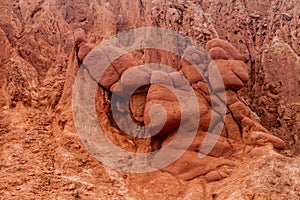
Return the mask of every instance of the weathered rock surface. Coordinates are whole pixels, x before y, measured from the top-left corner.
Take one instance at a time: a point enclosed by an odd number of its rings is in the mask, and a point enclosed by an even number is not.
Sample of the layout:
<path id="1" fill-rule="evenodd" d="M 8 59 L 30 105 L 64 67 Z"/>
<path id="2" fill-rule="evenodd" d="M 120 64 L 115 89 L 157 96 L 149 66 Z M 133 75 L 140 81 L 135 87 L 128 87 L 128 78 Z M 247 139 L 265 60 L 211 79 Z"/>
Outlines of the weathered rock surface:
<path id="1" fill-rule="evenodd" d="M 299 90 L 300 86 L 299 79 L 300 75 L 299 72 L 300 38 L 299 13 L 300 5 L 299 1 L 276 0 L 256 2 L 252 1 L 241 1 L 237 0 L 232 2 L 214 1 L 203 1 L 199 3 L 204 11 L 210 14 L 215 22 L 215 27 L 221 39 L 226 39 L 236 46 L 246 59 L 250 68 L 250 79 L 245 89 L 241 92 L 252 110 L 256 112 L 262 124 L 274 134 L 282 138 L 287 144 L 286 153 L 290 155 L 297 155 L 299 152 L 299 140 L 294 138 L 299 138 L 299 118 L 294 115 L 294 117 L 288 117 L 283 113 L 291 113 L 292 106 L 297 110 L 299 102 Z"/>
<path id="2" fill-rule="evenodd" d="M 275 0 L 261 2 L 251 1 L 178 1 L 96 1 L 68 1 L 54 0 L 48 1 L 0 0 L 0 40 L 2 47 L 0 58 L 0 157 L 0 199 L 192 199 L 299 199 L 299 112 L 299 54 L 300 50 L 299 1 Z M 219 67 L 226 84 L 228 111 L 225 121 L 225 128 L 214 150 L 203 160 L 198 159 L 198 149 L 208 128 L 212 113 L 207 95 L 207 88 L 200 78 L 192 72 L 188 63 L 166 53 L 147 50 L 133 53 L 116 61 L 119 71 L 106 72 L 119 76 L 130 66 L 154 61 L 162 64 L 171 65 L 186 76 L 196 93 L 200 108 L 201 120 L 198 134 L 192 146 L 177 162 L 161 171 L 145 174 L 128 174 L 115 171 L 104 166 L 89 153 L 78 136 L 74 127 L 71 106 L 72 87 L 79 67 L 78 62 L 84 60 L 88 52 L 96 45 L 121 31 L 141 26 L 157 26 L 179 31 L 195 39 L 204 46 L 209 41 L 206 48 Z M 133 152 L 148 152 L 159 148 L 172 140 L 173 125 L 177 123 L 177 115 L 170 116 L 165 130 L 155 140 L 124 137 L 107 116 L 110 102 L 108 94 L 99 89 L 98 94 L 104 99 L 96 99 L 97 109 L 101 111 L 98 117 L 106 129 L 106 134 L 116 145 Z M 155 96 L 153 91 L 169 93 L 154 85 L 140 89 L 131 100 L 132 117 L 138 125 L 145 123 L 147 116 L 145 110 L 155 101 L 164 101 L 167 109 L 173 100 L 171 95 L 165 100 L 163 95 Z M 171 77 L 164 79 L 167 83 L 177 78 L 171 73 L 156 73 L 155 77 Z M 186 53 L 194 58 L 196 64 L 200 53 L 192 49 Z M 283 139 L 286 145 L 284 156 L 274 151 L 274 147 L 278 149 L 284 148 Z M 74 40 L 74 31 L 81 27 L 87 34 L 86 39 L 80 30 Z M 108 83 L 105 89 L 113 90 L 115 85 Z M 248 84 L 242 88 L 248 78 L 247 69 L 250 70 Z M 120 111 L 124 110 L 124 105 L 117 105 Z M 218 37 L 231 43 L 213 39 Z M 75 47 L 80 47 L 81 51 L 76 52 Z M 172 86 L 181 89 L 178 84 Z"/>
<path id="3" fill-rule="evenodd" d="M 180 126 L 186 126 L 184 133 L 189 134 L 188 123 L 199 123 L 199 131 L 191 148 L 180 158 L 173 164 L 161 170 L 171 174 L 184 180 L 191 180 L 202 175 L 207 182 L 216 181 L 228 177 L 237 165 L 232 158 L 241 160 L 245 152 L 243 152 L 245 148 L 251 149 L 257 146 L 263 146 L 271 143 L 276 149 L 285 149 L 285 143 L 280 139 L 272 135 L 268 130 L 264 128 L 254 119 L 249 108 L 241 101 L 237 97 L 236 91 L 242 88 L 248 80 L 248 68 L 241 59 L 237 49 L 227 42 L 219 39 L 213 39 L 208 42 L 206 48 L 213 58 L 212 62 L 214 62 L 219 70 L 229 99 L 235 99 L 224 105 L 229 109 L 225 119 L 225 127 L 222 132 L 221 136 L 216 144 L 209 154 L 203 159 L 199 159 L 198 153 L 205 137 L 208 124 L 218 122 L 212 126 L 218 127 L 222 121 L 218 120 L 218 110 L 214 110 L 209 106 L 213 103 L 209 93 L 202 86 L 206 84 L 200 75 L 192 80 L 186 75 L 193 66 L 187 62 L 183 60 L 183 74 L 190 83 L 201 86 L 195 87 L 200 108 L 206 107 L 205 111 L 199 121 L 181 119 L 181 110 L 178 99 L 174 94 L 174 90 L 179 90 L 183 96 L 190 96 L 186 91 L 176 87 L 174 84 L 176 82 L 168 72 L 160 71 L 147 67 L 142 69 L 148 73 L 136 69 L 131 76 L 126 75 L 131 73 L 130 68 L 136 64 L 134 59 L 129 53 L 126 57 L 127 62 L 113 62 L 102 75 L 99 81 L 100 85 L 108 90 L 120 79 L 121 81 L 118 91 L 131 91 L 131 88 L 138 88 L 139 83 L 151 83 L 149 87 L 146 91 L 140 91 L 138 95 L 145 97 L 141 103 L 139 99 L 132 99 L 130 104 L 139 106 L 139 108 L 130 107 L 133 110 L 143 109 L 143 114 L 135 116 L 136 112 L 130 112 L 134 119 L 141 117 L 140 122 L 147 127 L 142 135 L 153 134 L 152 142 L 160 141 L 162 148 L 173 139 L 173 136 Z M 108 46 L 94 49 L 90 51 L 82 62 L 89 71 L 96 70 L 95 66 L 108 55 L 103 53 L 108 50 L 111 52 L 120 50 Z M 188 46 L 187 50 L 189 55 L 197 54 L 199 58 L 205 54 L 194 48 Z M 162 105 L 165 110 L 160 109 L 156 111 L 150 116 L 152 105 Z M 207 66 L 202 68 L 204 76 L 212 71 L 211 64 L 206 64 Z M 136 148 L 145 149 L 149 146 L 149 142 L 144 143 L 138 143 Z M 129 123 L 130 118 L 124 118 L 119 125 L 123 126 Z M 106 112 L 107 121 L 111 121 L 110 112 Z M 122 144 L 122 146 L 128 146 L 125 150 L 132 151 L 130 145 Z M 205 65 L 204 62 L 198 62 L 194 59 L 196 65 Z M 124 130 L 134 131 L 134 127 L 128 127 Z M 79 53 L 85 44 L 77 47 Z M 192 112 L 194 106 L 192 103 L 188 109 Z M 122 114 L 126 109 L 118 109 Z M 211 77 L 207 77 L 206 80 L 211 81 Z M 119 137 L 127 137 L 119 133 Z M 121 92 L 116 95 L 126 95 Z M 203 124 L 203 119 L 209 120 Z M 174 146 L 175 151 L 180 147 Z M 211 133 L 216 131 L 212 128 Z M 180 125 L 181 120 L 185 122 Z M 110 70 L 110 74 L 105 72 Z M 103 119 L 99 119 L 100 124 Z M 84 92 L 80 95 L 86 95 Z M 119 105 L 110 105 L 113 107 Z M 112 120 L 110 124 L 115 123 Z M 112 89 L 109 93 L 114 92 Z"/>

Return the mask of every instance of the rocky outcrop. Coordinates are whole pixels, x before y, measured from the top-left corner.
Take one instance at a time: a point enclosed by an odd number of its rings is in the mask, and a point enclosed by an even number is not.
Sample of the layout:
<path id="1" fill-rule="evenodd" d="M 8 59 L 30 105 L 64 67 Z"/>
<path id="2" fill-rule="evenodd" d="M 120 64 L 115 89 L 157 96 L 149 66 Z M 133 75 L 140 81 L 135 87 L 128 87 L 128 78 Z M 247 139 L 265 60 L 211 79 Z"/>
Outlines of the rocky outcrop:
<path id="1" fill-rule="evenodd" d="M 131 72 L 130 71 L 137 63 L 132 55 L 128 53 L 112 62 L 101 76 L 98 83 L 109 93 L 115 93 L 121 100 L 123 95 L 128 95 L 127 92 L 139 87 L 141 83 L 151 83 L 146 88 L 135 93 L 130 102 L 130 110 L 119 101 L 114 105 L 107 105 L 111 108 L 116 107 L 114 112 L 120 112 L 121 116 L 117 120 L 122 120 L 118 125 L 124 126 L 132 124 L 130 120 L 123 115 L 127 112 L 139 123 L 147 127 L 138 133 L 130 133 L 136 130 L 135 126 L 125 127 L 115 127 L 120 129 L 119 137 L 109 134 L 111 138 L 125 137 L 128 143 L 135 143 L 137 149 L 151 149 L 149 142 L 143 143 L 136 143 L 135 139 L 120 133 L 123 131 L 138 138 L 142 136 L 153 136 L 151 140 L 158 145 L 155 150 L 165 147 L 174 137 L 179 126 L 184 126 L 183 133 L 188 134 L 190 130 L 189 123 L 200 123 L 196 138 L 188 151 L 173 164 L 161 170 L 185 180 L 191 180 L 202 175 L 208 181 L 215 181 L 229 176 L 237 165 L 236 159 L 242 160 L 245 148 L 249 150 L 255 146 L 263 146 L 271 143 L 276 149 L 285 149 L 285 143 L 280 139 L 274 136 L 257 122 L 248 107 L 238 98 L 237 91 L 241 89 L 248 80 L 248 68 L 236 48 L 224 40 L 215 39 L 208 42 L 206 48 L 213 59 L 210 64 L 204 58 L 204 53 L 192 47 L 187 47 L 184 55 L 192 57 L 193 62 L 203 70 L 204 78 L 199 74 L 192 64 L 182 59 L 182 72 L 193 88 L 199 103 L 201 116 L 199 122 L 192 119 L 181 119 L 182 109 L 173 91 L 177 90 L 184 96 L 190 95 L 184 90 L 185 83 L 180 84 L 179 79 L 174 76 L 174 72 L 145 66 Z M 217 110 L 211 108 L 213 98 L 210 94 L 204 79 L 212 82 L 214 75 L 211 71 L 213 62 L 217 67 L 223 80 L 228 100 L 225 105 L 228 110 L 225 119 L 225 124 L 220 137 L 214 147 L 205 158 L 199 160 L 199 151 L 206 135 L 210 133 L 216 133 L 216 127 L 221 126 L 222 122 Z M 106 46 L 93 48 L 84 58 L 80 57 L 88 45 L 86 41 L 82 40 L 83 34 L 79 38 L 77 30 L 75 36 L 75 44 L 77 44 L 78 59 L 82 62 L 85 69 L 90 72 L 97 70 L 97 66 L 106 59 L 107 55 L 111 55 L 121 50 L 115 47 Z M 105 124 L 104 128 L 114 124 L 113 117 L 107 109 L 106 117 L 110 124 Z M 150 111 L 154 105 L 162 105 L 165 110 L 159 109 L 155 111 Z M 194 105 L 190 104 L 187 112 L 192 112 Z M 128 146 L 127 151 L 132 150 L 129 144 L 122 144 L 123 147 Z M 207 130 L 211 122 L 213 129 Z M 83 90 L 81 95 L 87 95 Z M 175 146 L 173 151 L 180 147 Z M 115 86 L 120 79 L 119 85 Z M 98 119 L 100 124 L 102 119 Z"/>
<path id="2" fill-rule="evenodd" d="M 284 116 L 283 112 L 290 113 L 290 107 L 296 108 L 299 103 L 299 66 L 300 45 L 299 24 L 299 10 L 300 6 L 299 2 L 279 0 L 259 2 L 249 1 L 241 1 L 237 0 L 232 2 L 214 1 L 202 1 L 199 3 L 204 11 L 210 14 L 215 22 L 215 28 L 221 38 L 229 41 L 238 48 L 241 53 L 246 59 L 250 68 L 250 79 L 246 87 L 241 93 L 246 100 L 251 109 L 257 113 L 263 125 L 274 134 L 286 141 L 287 145 L 286 153 L 293 155 L 297 155 L 299 145 L 298 140 L 299 124 L 299 118 Z"/>
<path id="3" fill-rule="evenodd" d="M 299 182 L 298 157 L 287 157 L 274 151 L 274 146 L 278 149 L 283 148 L 283 143 L 278 137 L 285 141 L 286 147 L 284 153 L 293 156 L 299 155 L 299 100 L 293 91 L 298 91 L 297 70 L 299 55 L 299 4 L 297 0 L 246 1 L 221 1 L 217 0 L 189 1 L 142 1 L 96 0 L 84 1 L 80 0 L 68 1 L 54 0 L 48 1 L 0 0 L 1 13 L 0 20 L 0 40 L 2 47 L 0 62 L 0 197 L 6 199 L 79 199 L 275 199 L 299 199 Z M 195 141 L 188 151 L 173 165 L 158 171 L 146 174 L 134 174 L 118 172 L 106 167 L 89 153 L 78 136 L 74 126 L 71 96 L 75 77 L 79 71 L 79 64 L 94 46 L 122 31 L 132 28 L 154 26 L 179 31 L 194 39 L 207 48 L 214 61 L 219 64 L 226 87 L 228 109 L 225 122 L 225 128 L 216 146 L 209 156 L 199 161 L 197 150 L 206 134 L 212 113 L 207 96 L 207 90 L 198 74 L 193 73 L 191 66 L 176 56 L 151 50 L 137 51 L 122 58 L 116 65 L 124 67 L 120 72 L 110 71 L 112 82 L 98 89 L 96 104 L 100 124 L 105 127 L 107 136 L 115 145 L 132 152 L 146 153 L 165 146 L 172 138 L 178 119 L 176 104 L 171 93 L 156 85 L 141 88 L 132 95 L 130 106 L 131 118 L 138 125 L 149 124 L 148 110 L 154 102 L 162 102 L 170 112 L 174 108 L 175 114 L 168 112 L 169 117 L 163 131 L 153 139 L 140 139 L 124 136 L 109 115 L 111 102 L 109 94 L 114 88 L 115 77 L 123 76 L 129 65 L 139 65 L 145 62 L 156 62 L 169 65 L 186 77 L 196 93 L 199 102 L 201 118 L 199 130 Z M 146 71 L 143 77 L 162 80 L 166 83 L 176 82 L 171 87 L 178 88 L 177 77 L 169 71 L 162 72 Z M 197 63 L 201 52 L 191 46 L 184 52 Z M 121 102 L 113 106 L 119 111 L 122 120 L 125 108 Z M 80 42 L 75 44 L 73 33 L 78 29 L 77 36 Z M 248 84 L 244 87 L 246 77 L 246 70 L 250 70 Z M 218 38 L 229 41 L 232 45 L 220 40 L 211 40 Z M 144 133 L 144 129 L 138 129 L 136 134 Z M 87 33 L 86 38 L 78 28 L 82 29 Z M 83 50 L 77 52 L 75 46 Z M 170 94 L 167 98 L 163 93 Z M 264 129 L 257 120 L 268 130 Z"/>

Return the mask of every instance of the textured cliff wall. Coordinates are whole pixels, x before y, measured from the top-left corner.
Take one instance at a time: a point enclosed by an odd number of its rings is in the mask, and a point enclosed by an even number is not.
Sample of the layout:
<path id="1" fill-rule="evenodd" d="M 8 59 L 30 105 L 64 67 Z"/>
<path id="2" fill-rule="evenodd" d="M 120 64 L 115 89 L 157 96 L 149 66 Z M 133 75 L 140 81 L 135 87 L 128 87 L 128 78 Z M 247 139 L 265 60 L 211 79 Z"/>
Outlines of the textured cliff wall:
<path id="1" fill-rule="evenodd" d="M 0 0 L 0 38 L 2 50 L 0 56 L 0 172 L 0 198 L 7 199 L 23 198 L 48 199 L 72 199 L 76 198 L 89 199 L 155 199 L 160 198 L 179 199 L 299 199 L 299 145 L 299 69 L 300 42 L 299 9 L 299 1 L 213 1 L 151 1 L 57 0 L 40 0 L 32 1 L 24 0 L 8 1 Z M 71 106 L 71 90 L 79 66 L 75 53 L 73 33 L 75 29 L 81 27 L 86 31 L 88 42 L 95 45 L 121 31 L 142 26 L 157 26 L 182 32 L 204 45 L 210 40 L 218 37 L 230 41 L 238 50 L 249 67 L 249 80 L 247 88 L 240 91 L 240 99 L 257 113 L 263 126 L 287 143 L 285 153 L 294 157 L 286 157 L 276 152 L 270 147 L 245 148 L 243 154 L 230 158 L 236 163 L 234 169 L 222 168 L 222 178 L 230 176 L 220 181 L 210 183 L 204 178 L 196 178 L 190 181 L 185 181 L 170 174 L 174 169 L 145 174 L 129 174 L 117 172 L 104 166 L 87 151 L 77 134 L 74 127 Z M 151 52 L 146 52 L 145 60 L 153 58 Z M 155 58 L 160 62 L 169 62 L 169 59 Z M 118 142 L 126 144 L 131 142 L 117 138 Z M 135 56 L 140 59 L 141 52 L 136 52 Z M 212 179 L 220 174 L 211 174 Z M 116 130 L 112 126 L 111 133 Z"/>
<path id="2" fill-rule="evenodd" d="M 284 139 L 292 150 L 288 152 L 290 155 L 299 153 L 299 119 L 296 113 L 299 108 L 299 72 L 299 62 L 300 48 L 299 37 L 300 32 L 299 15 L 300 1 L 240 1 L 202 1 L 200 4 L 204 11 L 210 14 L 215 23 L 215 28 L 221 38 L 228 40 L 235 45 L 246 58 L 250 67 L 250 80 L 248 84 L 248 89 L 244 91 L 244 96 L 250 106 L 259 116 L 262 124 L 275 134 Z"/>

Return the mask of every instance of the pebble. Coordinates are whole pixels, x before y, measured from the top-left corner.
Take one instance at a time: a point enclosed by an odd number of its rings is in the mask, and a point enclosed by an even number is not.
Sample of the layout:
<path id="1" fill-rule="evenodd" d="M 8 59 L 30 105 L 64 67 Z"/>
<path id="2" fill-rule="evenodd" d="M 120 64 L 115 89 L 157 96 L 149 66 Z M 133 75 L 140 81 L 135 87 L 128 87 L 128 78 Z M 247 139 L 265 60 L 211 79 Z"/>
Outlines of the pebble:
<path id="1" fill-rule="evenodd" d="M 93 189 L 95 187 L 93 185 L 89 185 L 88 187 L 87 185 L 87 190 L 89 190 L 89 191 Z"/>
<path id="2" fill-rule="evenodd" d="M 289 22 L 293 17 L 293 16 L 287 13 L 282 13 L 284 19 L 288 20 Z"/>
<path id="3" fill-rule="evenodd" d="M 72 184 L 69 186 L 69 190 L 74 190 L 76 188 L 75 184 Z"/>
<path id="4" fill-rule="evenodd" d="M 255 13 L 251 13 L 250 16 L 254 18 L 259 18 L 260 16 L 260 15 Z"/>

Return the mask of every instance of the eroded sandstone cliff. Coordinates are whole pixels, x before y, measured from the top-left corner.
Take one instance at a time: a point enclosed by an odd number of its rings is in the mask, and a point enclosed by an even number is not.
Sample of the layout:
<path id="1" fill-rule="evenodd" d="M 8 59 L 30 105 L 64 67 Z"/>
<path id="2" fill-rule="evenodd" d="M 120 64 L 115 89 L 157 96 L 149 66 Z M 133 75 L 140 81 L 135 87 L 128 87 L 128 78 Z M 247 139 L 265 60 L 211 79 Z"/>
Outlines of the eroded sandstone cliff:
<path id="1" fill-rule="evenodd" d="M 0 40 L 3 48 L 0 58 L 1 67 L 0 106 L 0 172 L 0 197 L 4 199 L 22 198 L 27 199 L 155 199 L 159 198 L 172 199 L 298 199 L 300 195 L 299 174 L 299 78 L 299 39 L 300 35 L 299 16 L 299 1 L 288 1 L 282 0 L 258 2 L 254 1 L 149 1 L 105 1 L 99 0 L 79 1 L 46 0 L 28 1 L 24 0 L 8 1 L 1 0 L 0 4 L 2 12 L 0 19 Z M 193 159 L 198 144 L 192 147 L 188 154 L 172 166 L 164 170 L 146 174 L 132 174 L 115 171 L 103 165 L 88 152 L 80 139 L 74 126 L 71 101 L 73 83 L 79 67 L 73 34 L 77 28 L 83 28 L 87 34 L 87 40 L 91 45 L 96 45 L 122 31 L 143 26 L 155 26 L 179 31 L 191 37 L 210 50 L 212 46 L 206 43 L 215 37 L 229 41 L 239 51 L 240 57 L 221 58 L 211 53 L 212 58 L 223 67 L 237 66 L 232 63 L 247 63 L 249 70 L 249 80 L 238 96 L 235 92 L 243 86 L 247 79 L 244 75 L 247 67 L 241 67 L 239 79 L 233 84 L 228 80 L 228 96 L 232 97 L 232 109 L 243 115 L 228 114 L 228 120 L 225 124 L 226 130 L 215 151 L 203 161 Z M 129 138 L 119 136 L 119 130 L 111 124 L 106 112 L 109 107 L 105 103 L 100 109 L 106 111 L 99 115 L 101 123 L 107 124 L 107 131 L 117 144 L 126 146 L 133 151 L 148 151 L 164 144 L 160 141 L 133 141 Z M 157 56 L 156 51 L 134 53 L 135 61 L 131 62 L 151 61 L 179 65 L 182 61 Z M 147 122 L 146 116 L 136 108 L 143 107 L 141 103 L 147 97 L 141 93 L 132 100 L 134 115 L 137 122 Z M 197 78 L 190 76 L 195 88 L 206 90 Z M 209 107 L 205 98 L 205 91 L 199 91 L 200 104 Z M 163 95 L 149 97 L 146 103 L 151 104 L 151 100 L 163 101 Z M 188 78 L 191 70 L 186 62 L 182 70 Z M 162 91 L 156 86 L 150 86 L 149 91 Z M 225 77 L 236 69 L 222 71 Z M 278 149 L 287 148 L 282 152 L 274 149 L 273 145 Z M 241 127 L 255 128 L 254 132 L 247 129 Z M 99 96 L 105 93 L 99 89 Z M 272 144 L 265 146 L 270 140 Z M 254 120 L 256 125 L 250 125 Z"/>

